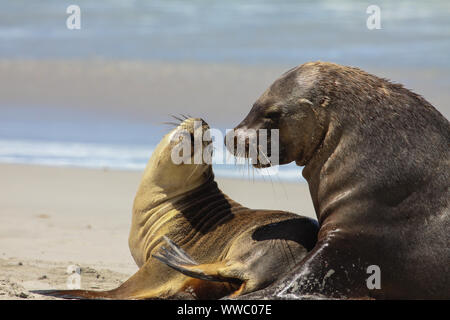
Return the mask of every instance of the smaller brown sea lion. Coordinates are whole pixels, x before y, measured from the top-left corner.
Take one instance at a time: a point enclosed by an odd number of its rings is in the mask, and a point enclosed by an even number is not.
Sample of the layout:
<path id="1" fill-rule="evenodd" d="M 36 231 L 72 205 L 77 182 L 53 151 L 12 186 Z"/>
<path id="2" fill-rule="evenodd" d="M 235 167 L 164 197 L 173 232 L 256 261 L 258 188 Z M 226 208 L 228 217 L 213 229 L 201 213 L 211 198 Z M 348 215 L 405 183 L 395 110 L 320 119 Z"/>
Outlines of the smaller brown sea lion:
<path id="1" fill-rule="evenodd" d="M 173 148 L 181 141 L 172 138 L 183 129 L 190 137 L 179 135 L 180 139 L 194 139 L 194 122 L 202 124 L 201 129 L 206 130 L 210 128 L 203 120 L 190 118 L 185 120 L 162 139 L 148 163 L 134 201 L 132 223 L 129 239 L 130 251 L 140 270 L 118 288 L 108 291 L 66 290 L 35 291 L 39 293 L 67 298 L 141 299 L 160 298 L 190 298 L 209 299 L 248 293 L 266 287 L 282 275 L 293 269 L 314 246 L 317 238 L 318 225 L 315 220 L 288 212 L 268 210 L 253 210 L 240 205 L 221 192 L 214 180 L 212 166 L 203 162 L 199 164 L 175 164 L 171 157 Z M 211 142 L 203 142 L 204 151 Z"/>

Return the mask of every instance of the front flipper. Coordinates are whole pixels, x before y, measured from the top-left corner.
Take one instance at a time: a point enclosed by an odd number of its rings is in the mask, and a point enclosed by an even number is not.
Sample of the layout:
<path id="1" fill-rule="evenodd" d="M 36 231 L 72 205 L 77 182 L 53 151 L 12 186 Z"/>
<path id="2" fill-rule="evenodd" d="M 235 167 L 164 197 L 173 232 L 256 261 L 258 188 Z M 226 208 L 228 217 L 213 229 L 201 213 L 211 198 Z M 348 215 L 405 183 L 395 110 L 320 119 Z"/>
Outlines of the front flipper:
<path id="1" fill-rule="evenodd" d="M 359 248 L 353 244 L 360 239 L 340 239 L 331 237 L 328 239 L 318 242 L 315 248 L 309 252 L 302 262 L 286 275 L 282 277 L 265 289 L 243 295 L 241 299 L 255 300 L 266 299 L 292 299 L 296 300 L 303 299 L 368 299 L 370 296 L 366 281 L 369 276 L 366 271 L 367 267 L 373 263 L 378 263 L 381 253 L 376 251 L 374 247 Z"/>
<path id="2" fill-rule="evenodd" d="M 230 266 L 227 265 L 226 261 L 221 261 L 214 263 L 204 264 L 200 264 L 191 257 L 181 248 L 168 238 L 164 236 L 164 238 L 168 245 L 168 248 L 162 247 L 159 253 L 152 256 L 157 259 L 176 270 L 190 277 L 208 281 L 227 282 L 235 284 L 241 284 L 243 280 L 226 275 L 222 271 L 225 269 L 229 269 Z"/>
<path id="3" fill-rule="evenodd" d="M 104 291 L 82 290 L 32 290 L 31 293 L 38 294 L 46 296 L 51 296 L 59 298 L 68 299 L 75 299 L 79 300 L 90 299 L 111 299 L 113 298 L 109 291 Z"/>

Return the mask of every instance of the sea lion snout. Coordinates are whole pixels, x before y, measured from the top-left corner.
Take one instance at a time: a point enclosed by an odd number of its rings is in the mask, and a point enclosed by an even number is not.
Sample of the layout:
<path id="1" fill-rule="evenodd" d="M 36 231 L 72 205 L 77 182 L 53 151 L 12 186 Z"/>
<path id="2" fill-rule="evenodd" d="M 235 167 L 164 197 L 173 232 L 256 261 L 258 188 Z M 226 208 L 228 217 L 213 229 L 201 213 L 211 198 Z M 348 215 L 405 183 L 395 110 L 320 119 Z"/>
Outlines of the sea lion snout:
<path id="1" fill-rule="evenodd" d="M 317 68 L 317 64 L 313 64 L 295 68 L 284 74 L 269 87 L 253 105 L 250 111 L 241 123 L 227 134 L 235 134 L 235 139 L 232 147 L 230 137 L 225 142 L 229 151 L 235 155 L 249 157 L 250 146 L 246 143 L 246 153 L 238 154 L 236 140 L 240 139 L 245 141 L 251 138 L 254 131 L 258 137 L 261 130 L 273 135 L 275 129 L 278 136 L 278 140 L 267 139 L 267 146 L 268 153 L 278 151 L 278 164 L 285 164 L 295 161 L 302 166 L 308 161 L 319 144 L 324 134 L 324 128 L 323 121 L 326 110 L 322 110 L 312 102 L 311 84 L 315 74 L 312 69 Z M 258 141 L 257 150 L 264 146 L 264 141 Z M 260 168 L 259 162 L 253 165 Z M 277 143 L 276 149 L 273 143 Z"/>
<path id="2" fill-rule="evenodd" d="M 168 194 L 175 194 L 183 190 L 192 189 L 207 180 L 212 179 L 212 169 L 211 162 L 205 161 L 211 159 L 213 150 L 211 141 L 205 141 L 203 138 L 205 131 L 210 128 L 207 123 L 199 118 L 176 119 L 181 122 L 167 134 L 164 137 L 156 147 L 147 165 L 146 172 L 147 176 L 146 181 L 151 181 L 152 185 L 157 185 Z"/>
<path id="3" fill-rule="evenodd" d="M 228 132 L 225 138 L 225 144 L 228 151 L 232 154 L 239 158 L 248 158 L 253 166 L 256 168 L 261 168 L 270 167 L 271 165 L 278 164 L 278 152 L 276 152 L 276 161 L 273 161 L 271 131 L 267 130 L 261 131 L 257 129 L 249 128 L 245 127 L 240 127 Z M 276 140 L 276 144 L 278 145 L 278 140 Z"/>
<path id="4" fill-rule="evenodd" d="M 194 118 L 190 117 L 192 118 L 184 118 L 186 119 L 177 118 L 175 119 L 180 120 L 180 121 L 179 125 L 172 130 L 169 134 L 172 139 L 174 135 L 174 134 L 183 131 L 189 134 L 189 135 L 202 134 L 202 136 L 204 132 L 209 129 L 209 126 L 203 119 L 199 118 Z"/>
<path id="5" fill-rule="evenodd" d="M 193 117 L 184 119 L 176 118 L 181 121 L 179 125 L 171 131 L 168 135 L 169 148 L 171 152 L 181 143 L 185 143 L 185 147 L 190 147 L 190 153 L 185 160 L 189 158 L 195 157 L 195 153 L 202 153 L 205 148 L 208 148 L 211 143 L 210 136 L 208 133 L 210 129 L 209 125 L 201 118 L 191 118 Z"/>

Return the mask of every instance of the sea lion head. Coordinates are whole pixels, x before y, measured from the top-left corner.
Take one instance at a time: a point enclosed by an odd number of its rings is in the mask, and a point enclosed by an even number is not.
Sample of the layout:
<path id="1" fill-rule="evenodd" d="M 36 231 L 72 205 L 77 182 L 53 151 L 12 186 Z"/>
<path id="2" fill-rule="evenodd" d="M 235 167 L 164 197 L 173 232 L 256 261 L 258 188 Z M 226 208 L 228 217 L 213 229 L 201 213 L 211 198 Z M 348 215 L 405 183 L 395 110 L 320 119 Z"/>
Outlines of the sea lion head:
<path id="1" fill-rule="evenodd" d="M 292 69 L 286 72 L 269 87 L 253 105 L 249 113 L 242 122 L 232 132 L 235 136 L 235 141 L 248 138 L 250 129 L 258 131 L 262 129 L 279 129 L 279 164 L 285 164 L 295 161 L 300 165 L 304 165 L 311 157 L 314 152 L 319 146 L 325 132 L 326 122 L 326 113 L 323 112 L 328 101 L 315 86 L 320 74 L 315 63 L 308 63 Z M 236 155 L 236 142 L 232 151 L 227 143 L 228 150 Z M 270 139 L 267 139 L 267 149 L 270 150 Z M 253 166 L 263 167 L 259 162 Z"/>
<path id="2" fill-rule="evenodd" d="M 209 128 L 208 124 L 200 118 L 187 118 L 167 134 L 163 138 L 155 149 L 147 165 L 144 175 L 144 181 L 148 184 L 165 194 L 182 193 L 193 189 L 208 180 L 213 179 L 213 175 L 211 163 L 212 151 L 213 150 L 211 141 L 204 141 L 203 137 L 208 132 Z"/>

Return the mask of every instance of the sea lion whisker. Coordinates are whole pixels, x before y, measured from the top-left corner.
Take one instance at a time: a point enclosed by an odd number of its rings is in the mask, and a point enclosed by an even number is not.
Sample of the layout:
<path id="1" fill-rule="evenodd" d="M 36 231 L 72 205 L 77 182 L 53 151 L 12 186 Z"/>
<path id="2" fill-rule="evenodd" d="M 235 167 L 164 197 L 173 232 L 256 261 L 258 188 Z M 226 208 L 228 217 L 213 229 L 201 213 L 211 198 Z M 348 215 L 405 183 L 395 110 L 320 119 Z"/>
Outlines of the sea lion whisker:
<path id="1" fill-rule="evenodd" d="M 197 171 L 200 166 L 201 165 L 196 165 L 196 166 L 189 175 L 186 180 L 186 181 L 190 181 L 190 180 L 194 175 L 196 171 Z"/>
<path id="2" fill-rule="evenodd" d="M 287 200 L 289 199 L 287 191 L 285 187 L 285 185 L 280 177 L 279 178 L 278 171 L 276 175 L 275 175 L 277 178 L 278 182 L 281 186 L 283 190 L 283 192 Z"/>
<path id="3" fill-rule="evenodd" d="M 278 182 L 281 186 L 283 190 L 283 192 L 287 200 L 289 199 L 287 191 L 285 187 L 285 185 L 281 179 L 278 175 L 277 173 Z"/>
<path id="4" fill-rule="evenodd" d="M 278 174 L 278 171 L 275 175 L 276 179 L 278 180 L 277 182 L 281 185 L 283 190 L 287 200 L 288 198 L 288 196 L 285 187 Z M 261 148 L 261 146 L 259 146 L 259 150 L 260 152 L 263 156 L 270 164 L 271 165 L 273 165 L 269 158 L 268 157 Z M 270 174 L 267 169 L 268 174 L 270 175 Z"/>
<path id="5" fill-rule="evenodd" d="M 172 125 L 177 127 L 180 125 L 178 123 L 172 122 L 161 122 L 160 124 L 168 125 Z"/>
<path id="6" fill-rule="evenodd" d="M 249 176 L 249 169 L 250 171 L 249 165 L 249 161 L 247 157 L 246 160 L 246 167 L 247 171 L 246 169 L 247 177 L 246 176 L 247 180 Z"/>
<path id="7" fill-rule="evenodd" d="M 180 121 L 181 124 L 184 120 L 183 119 L 176 116 L 172 114 L 171 117 L 172 117 L 177 120 Z"/>
<path id="8" fill-rule="evenodd" d="M 251 168 L 252 167 L 253 167 L 250 162 L 250 160 L 248 160 L 247 163 L 247 177 L 248 181 L 250 181 L 251 175 L 250 176 Z"/>
<path id="9" fill-rule="evenodd" d="M 255 179 L 255 170 L 253 166 L 252 167 L 252 181 L 254 185 Z"/>
<path id="10" fill-rule="evenodd" d="M 270 160 L 267 156 L 262 149 L 263 148 L 259 145 L 258 144 L 258 148 L 261 155 L 263 155 L 263 157 L 267 160 L 270 165 L 272 165 L 271 161 Z"/>
<path id="11" fill-rule="evenodd" d="M 269 171 L 266 167 L 263 167 L 264 170 L 266 170 L 266 172 L 269 177 L 270 183 L 271 181 L 272 188 L 274 192 L 274 194 L 276 194 L 272 179 L 271 175 Z M 272 165 L 271 161 L 268 158 L 263 151 L 261 146 L 259 144 L 258 146 L 260 154 L 262 154 L 269 163 L 270 164 Z"/>

